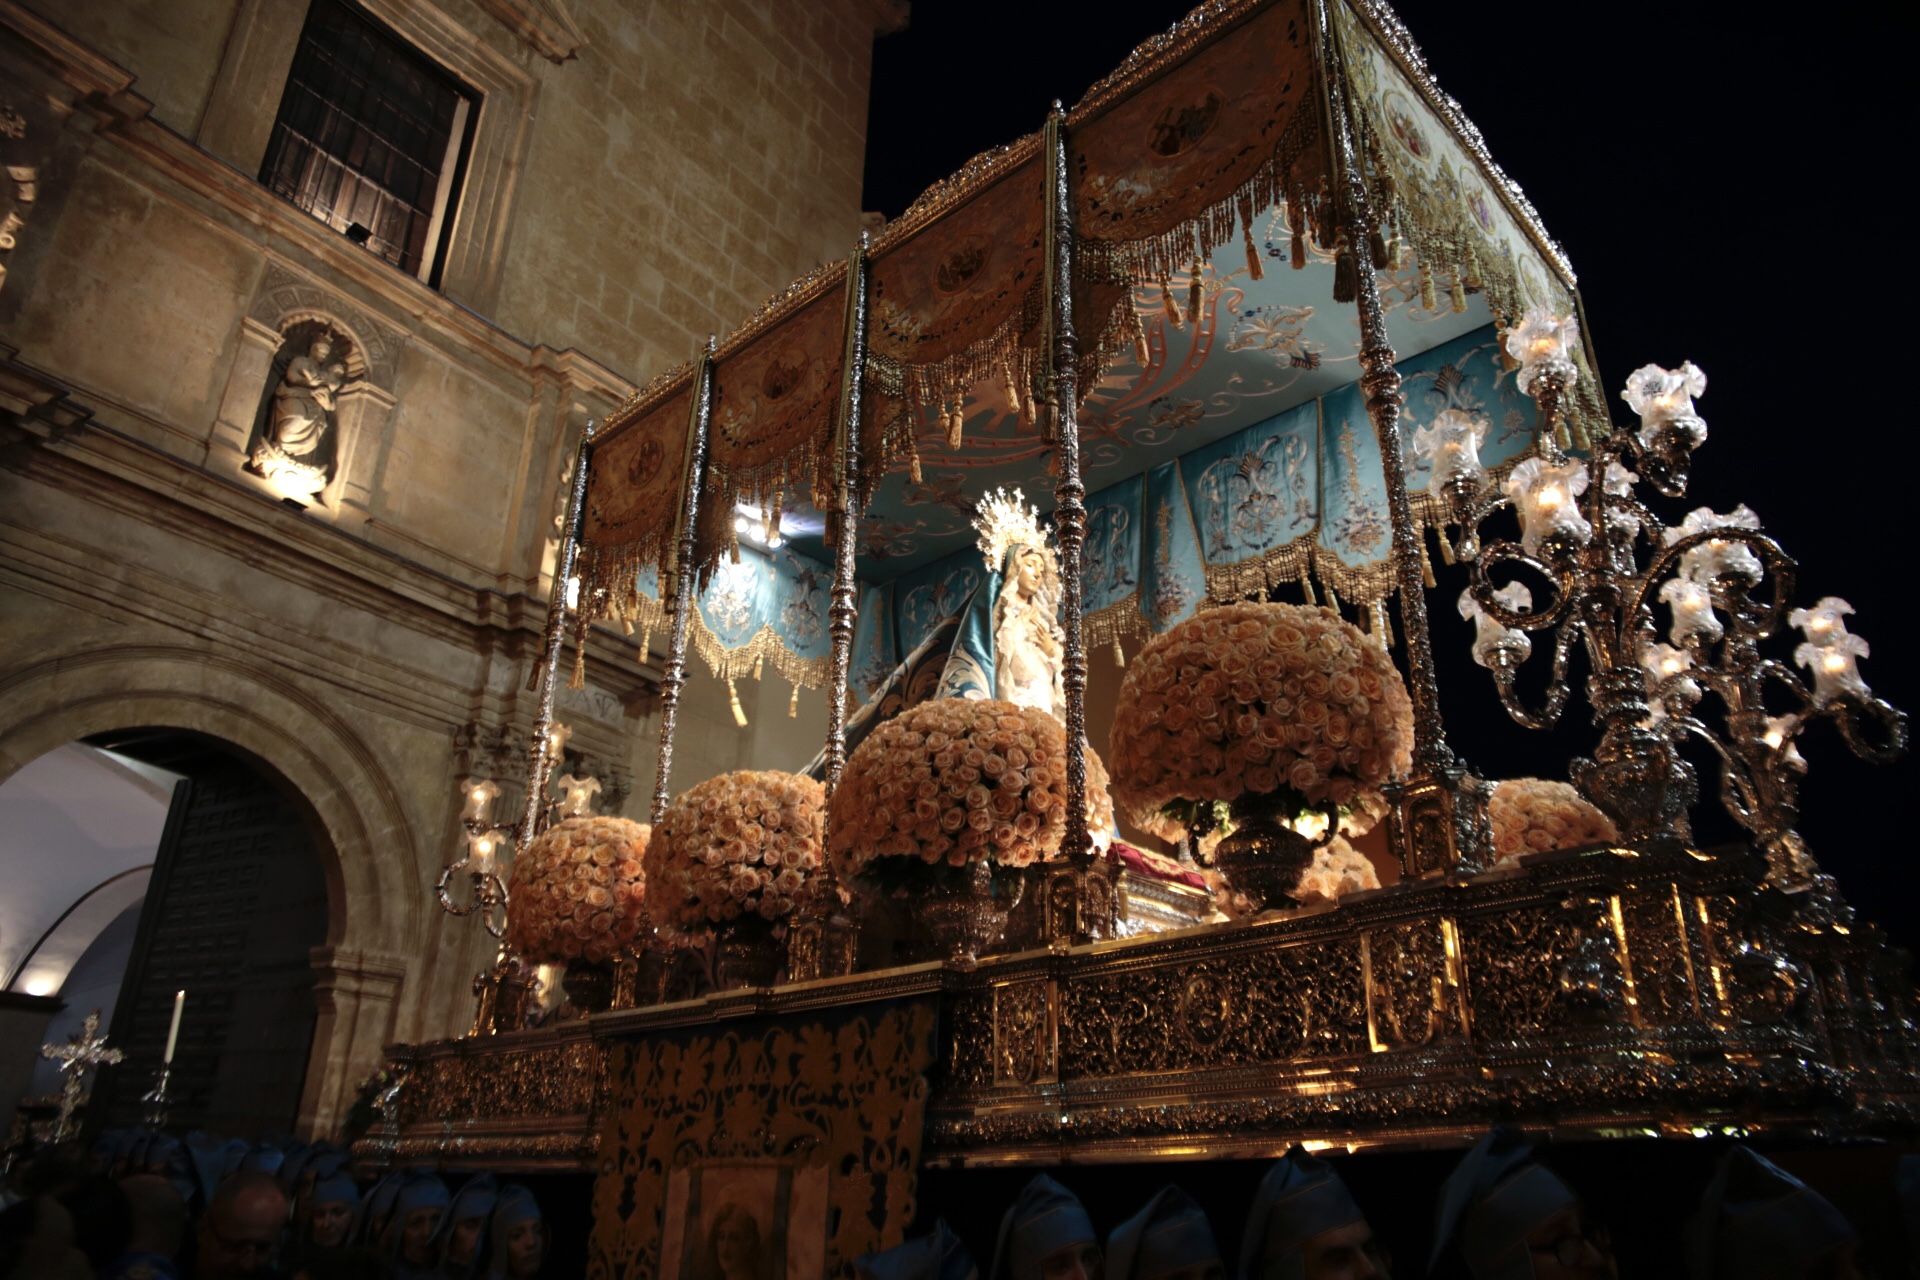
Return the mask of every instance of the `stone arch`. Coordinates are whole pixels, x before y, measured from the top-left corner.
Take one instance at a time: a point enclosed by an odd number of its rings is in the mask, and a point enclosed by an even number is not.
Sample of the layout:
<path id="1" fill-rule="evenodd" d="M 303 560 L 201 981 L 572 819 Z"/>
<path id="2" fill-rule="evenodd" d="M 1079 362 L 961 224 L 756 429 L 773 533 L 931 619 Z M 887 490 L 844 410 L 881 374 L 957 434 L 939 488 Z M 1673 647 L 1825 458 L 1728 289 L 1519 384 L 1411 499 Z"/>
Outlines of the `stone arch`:
<path id="1" fill-rule="evenodd" d="M 416 936 L 423 924 L 421 896 L 402 872 L 414 866 L 415 838 L 403 804 L 370 749 L 336 711 L 262 662 L 181 646 L 156 645 L 82 652 L 23 669 L 0 684 L 0 778 L 65 742 L 133 726 L 170 727 L 205 733 L 244 749 L 281 774 L 309 804 L 320 823 L 330 906 L 329 945 L 387 950 L 393 940 Z"/>
<path id="2" fill-rule="evenodd" d="M 199 732 L 232 744 L 280 775 L 303 799 L 317 825 L 315 844 L 328 890 L 327 944 L 313 953 L 320 1010 L 299 1117 L 303 1132 L 329 1133 L 351 1103 L 354 1082 L 374 1066 L 393 1029 L 409 955 L 428 928 L 426 897 L 416 879 L 418 841 L 403 804 L 373 752 L 348 721 L 319 697 L 248 655 L 155 643 L 96 649 L 42 661 L 0 678 L 0 782 L 33 759 L 67 742 L 130 727 L 161 727 Z"/>

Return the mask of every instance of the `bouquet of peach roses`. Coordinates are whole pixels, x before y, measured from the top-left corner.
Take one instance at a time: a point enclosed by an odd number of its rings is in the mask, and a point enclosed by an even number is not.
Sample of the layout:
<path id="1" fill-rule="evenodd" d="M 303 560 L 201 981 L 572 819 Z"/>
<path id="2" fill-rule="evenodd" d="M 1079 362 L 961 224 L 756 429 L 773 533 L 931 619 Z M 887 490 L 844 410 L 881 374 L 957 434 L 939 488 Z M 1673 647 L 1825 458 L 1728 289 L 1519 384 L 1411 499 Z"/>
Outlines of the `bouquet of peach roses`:
<path id="1" fill-rule="evenodd" d="M 648 851 L 647 868 L 660 923 L 693 932 L 739 921 L 779 922 L 792 913 L 804 888 L 823 865 L 824 788 L 812 778 L 778 771 L 737 771 L 713 777 L 687 790 L 672 801 Z"/>
<path id="2" fill-rule="evenodd" d="M 875 729 L 851 754 L 832 802 L 830 851 L 843 878 L 862 877 L 890 888 L 919 881 L 933 868 L 962 868 L 985 861 L 998 868 L 1023 868 L 1059 852 L 1066 823 L 1065 728 L 1045 711 L 996 700 L 936 699 L 911 707 Z M 1113 821 L 1104 767 L 1091 749 L 1086 754 L 1090 831 L 1107 830 Z"/>
<path id="3" fill-rule="evenodd" d="M 511 873 L 509 921 L 505 944 L 534 963 L 564 963 L 578 959 L 596 964 L 608 964 L 635 940 L 644 918 L 646 893 L 643 860 L 649 845 L 650 827 L 618 816 L 571 817 L 541 832 L 516 859 Z"/>
<path id="4" fill-rule="evenodd" d="M 1128 819 L 1149 829 L 1191 803 L 1271 795 L 1296 815 L 1317 811 L 1341 817 L 1347 830 L 1362 829 L 1360 814 L 1378 812 L 1378 788 L 1411 765 L 1412 709 L 1403 680 L 1385 651 L 1332 611 L 1277 603 L 1245 603 L 1206 609 L 1149 642 L 1126 670 L 1110 740 L 1118 802 Z"/>
<path id="5" fill-rule="evenodd" d="M 1505 780 L 1496 785 L 1489 799 L 1488 811 L 1500 863 L 1509 865 L 1522 854 L 1618 841 L 1619 835 L 1614 823 L 1568 783 L 1531 778 Z"/>

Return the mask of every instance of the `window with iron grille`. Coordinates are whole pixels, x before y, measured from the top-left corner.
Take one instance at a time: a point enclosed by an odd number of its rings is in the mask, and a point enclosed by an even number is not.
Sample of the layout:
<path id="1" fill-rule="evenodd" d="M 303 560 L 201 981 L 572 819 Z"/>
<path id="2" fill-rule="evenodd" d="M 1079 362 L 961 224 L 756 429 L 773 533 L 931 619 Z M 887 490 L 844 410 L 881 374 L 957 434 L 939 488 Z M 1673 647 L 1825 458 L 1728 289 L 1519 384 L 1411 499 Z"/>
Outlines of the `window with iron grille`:
<path id="1" fill-rule="evenodd" d="M 343 0 L 312 0 L 262 169 L 261 181 L 276 193 L 400 268 L 435 286 L 450 233 L 478 95 L 386 28 Z"/>

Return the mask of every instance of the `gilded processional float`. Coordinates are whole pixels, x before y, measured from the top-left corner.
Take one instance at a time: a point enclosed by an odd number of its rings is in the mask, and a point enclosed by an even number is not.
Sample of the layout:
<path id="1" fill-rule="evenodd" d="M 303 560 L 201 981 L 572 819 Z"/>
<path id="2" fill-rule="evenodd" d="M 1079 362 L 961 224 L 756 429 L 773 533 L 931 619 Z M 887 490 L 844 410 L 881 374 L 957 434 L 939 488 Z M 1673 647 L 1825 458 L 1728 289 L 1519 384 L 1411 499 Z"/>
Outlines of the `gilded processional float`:
<path id="1" fill-rule="evenodd" d="M 546 630 L 526 808 L 512 831 L 492 825 L 493 782 L 475 780 L 467 813 L 472 849 L 441 878 L 441 900 L 504 938 L 467 1039 L 401 1048 L 363 1162 L 585 1171 L 594 1175 L 593 1275 L 658 1274 L 716 1161 L 766 1173 L 795 1204 L 829 1209 L 823 1269 L 901 1239 L 920 1168 L 1276 1154 L 1298 1142 L 1356 1149 L 1464 1141 L 1499 1120 L 1570 1134 L 1798 1131 L 1864 1135 L 1912 1125 L 1919 1050 L 1905 961 L 1849 909 L 1796 830 L 1801 731 L 1823 722 L 1870 761 L 1905 750 L 1905 717 L 1868 691 L 1844 600 L 1798 601 L 1793 563 L 1746 509 L 1667 516 L 1707 435 L 1698 368 L 1636 370 L 1614 426 L 1566 260 L 1387 10 L 1371 0 L 1240 0 L 1203 6 L 1030 136 L 982 156 L 686 365 L 655 378 L 579 444 Z M 648 825 L 593 815 L 589 780 L 564 776 L 553 691 L 596 623 L 664 644 L 658 775 Z M 1563 779 L 1484 780 L 1447 745 L 1427 623 L 1430 591 L 1474 623 L 1473 654 L 1512 719 L 1538 729 L 1564 715 L 1580 668 L 1598 741 Z M 729 684 L 767 669 L 827 696 L 827 741 L 803 769 L 674 777 L 675 716 L 692 654 Z M 1688 815 L 1713 789 L 1749 838 L 1738 848 L 1697 848 Z M 1105 752 L 1088 742 L 1089 652 L 1116 660 Z M 563 966 L 568 1016 L 528 1029 L 533 965 Z"/>

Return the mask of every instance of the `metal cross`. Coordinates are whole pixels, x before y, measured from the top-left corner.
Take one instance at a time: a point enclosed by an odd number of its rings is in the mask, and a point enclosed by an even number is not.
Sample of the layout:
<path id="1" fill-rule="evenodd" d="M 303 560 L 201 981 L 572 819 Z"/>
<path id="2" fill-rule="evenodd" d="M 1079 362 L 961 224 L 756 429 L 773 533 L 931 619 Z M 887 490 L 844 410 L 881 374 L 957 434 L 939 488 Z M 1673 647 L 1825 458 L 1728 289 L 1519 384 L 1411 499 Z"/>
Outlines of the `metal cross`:
<path id="1" fill-rule="evenodd" d="M 78 1132 L 72 1118 L 81 1101 L 81 1077 L 89 1069 L 97 1066 L 120 1063 L 124 1057 L 122 1050 L 106 1048 L 105 1037 L 98 1034 L 102 1011 L 95 1009 L 84 1020 L 81 1030 L 66 1042 L 41 1045 L 41 1054 L 45 1059 L 59 1061 L 64 1081 L 54 1136 L 55 1143 L 70 1141 Z"/>

